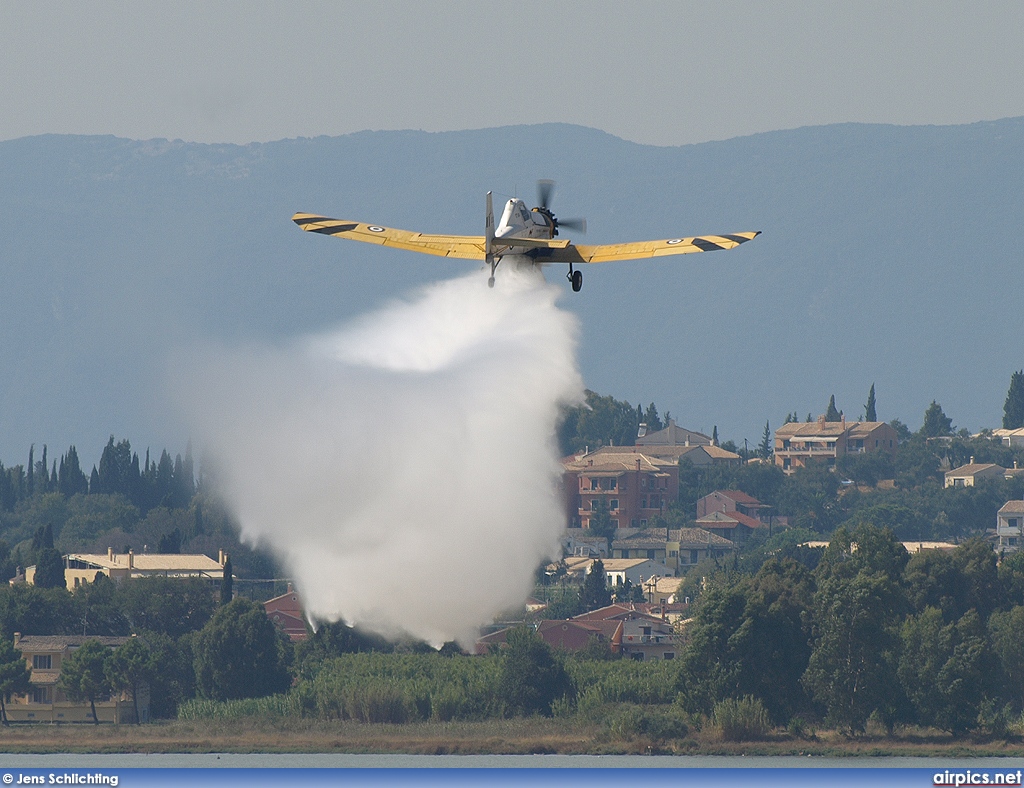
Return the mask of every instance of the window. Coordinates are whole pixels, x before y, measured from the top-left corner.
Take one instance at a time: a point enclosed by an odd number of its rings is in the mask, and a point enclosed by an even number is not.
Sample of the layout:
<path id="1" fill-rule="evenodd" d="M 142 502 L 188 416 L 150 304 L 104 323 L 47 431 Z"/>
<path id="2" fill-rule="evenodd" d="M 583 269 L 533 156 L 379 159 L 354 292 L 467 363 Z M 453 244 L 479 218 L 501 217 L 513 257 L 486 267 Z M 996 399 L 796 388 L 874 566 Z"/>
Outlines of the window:
<path id="1" fill-rule="evenodd" d="M 647 497 L 642 497 L 641 499 L 641 503 L 640 505 L 642 509 L 648 508 L 648 501 Z"/>
<path id="2" fill-rule="evenodd" d="M 674 652 L 664 652 L 663 657 L 664 660 L 670 660 L 674 659 Z"/>
<path id="3" fill-rule="evenodd" d="M 619 503 L 618 499 L 610 499 L 609 504 L 609 510 L 617 510 L 619 507 Z"/>
<path id="4" fill-rule="evenodd" d="M 50 670 L 52 666 L 52 655 L 48 654 L 37 654 L 33 656 L 33 669 L 44 670 Z"/>
<path id="5" fill-rule="evenodd" d="M 617 480 L 614 478 L 612 478 L 608 480 L 608 489 L 613 490 L 617 489 Z"/>
<path id="6" fill-rule="evenodd" d="M 698 561 L 698 550 L 690 550 L 690 563 L 695 565 Z"/>
<path id="7" fill-rule="evenodd" d="M 656 551 L 652 549 L 648 549 L 646 557 L 649 559 L 655 559 L 656 555 Z"/>
<path id="8" fill-rule="evenodd" d="M 597 479 L 592 479 L 590 480 L 591 486 L 591 490 L 598 490 L 599 488 L 599 483 Z"/>
<path id="9" fill-rule="evenodd" d="M 31 702 L 37 704 L 46 704 L 50 703 L 50 687 L 32 687 L 31 692 Z"/>
<path id="10" fill-rule="evenodd" d="M 599 501 L 596 499 L 591 501 L 591 511 L 597 511 L 598 509 L 598 505 Z"/>

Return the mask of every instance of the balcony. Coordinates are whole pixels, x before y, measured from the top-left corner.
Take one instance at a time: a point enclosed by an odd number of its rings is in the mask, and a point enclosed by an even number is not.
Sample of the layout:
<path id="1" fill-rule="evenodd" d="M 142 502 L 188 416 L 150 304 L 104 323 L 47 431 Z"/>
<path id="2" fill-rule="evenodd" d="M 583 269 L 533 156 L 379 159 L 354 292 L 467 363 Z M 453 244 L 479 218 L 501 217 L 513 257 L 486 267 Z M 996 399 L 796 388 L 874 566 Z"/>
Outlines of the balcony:
<path id="1" fill-rule="evenodd" d="M 673 635 L 639 635 L 637 636 L 628 636 L 624 639 L 627 643 L 656 644 L 669 643 L 673 641 Z"/>
<path id="2" fill-rule="evenodd" d="M 836 447 L 831 447 L 816 445 L 809 445 L 802 447 L 792 446 L 786 449 L 780 448 L 775 448 L 774 453 L 779 456 L 798 456 L 812 454 L 822 454 L 835 455 L 837 450 Z"/>

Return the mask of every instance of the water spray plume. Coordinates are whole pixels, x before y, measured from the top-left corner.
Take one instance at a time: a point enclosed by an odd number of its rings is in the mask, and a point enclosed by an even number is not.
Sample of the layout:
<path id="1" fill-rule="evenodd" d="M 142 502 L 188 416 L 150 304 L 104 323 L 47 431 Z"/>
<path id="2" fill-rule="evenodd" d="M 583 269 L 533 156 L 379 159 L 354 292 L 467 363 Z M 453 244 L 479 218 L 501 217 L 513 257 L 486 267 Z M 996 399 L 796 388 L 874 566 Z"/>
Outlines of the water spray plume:
<path id="1" fill-rule="evenodd" d="M 575 361 L 576 320 L 554 305 L 560 291 L 529 273 L 506 270 L 493 291 L 483 287 L 478 274 L 433 285 L 410 299 L 363 317 L 348 326 L 284 350 L 221 351 L 210 355 L 199 371 L 203 394 L 186 397 L 186 407 L 214 460 L 219 487 L 240 522 L 244 539 L 270 546 L 294 580 L 311 618 L 344 621 L 390 636 L 408 634 L 436 644 L 452 639 L 471 643 L 479 625 L 522 603 L 530 592 L 537 563 L 556 555 L 565 512 L 556 486 L 560 472 L 554 435 L 560 404 L 581 401 L 582 385 Z"/>

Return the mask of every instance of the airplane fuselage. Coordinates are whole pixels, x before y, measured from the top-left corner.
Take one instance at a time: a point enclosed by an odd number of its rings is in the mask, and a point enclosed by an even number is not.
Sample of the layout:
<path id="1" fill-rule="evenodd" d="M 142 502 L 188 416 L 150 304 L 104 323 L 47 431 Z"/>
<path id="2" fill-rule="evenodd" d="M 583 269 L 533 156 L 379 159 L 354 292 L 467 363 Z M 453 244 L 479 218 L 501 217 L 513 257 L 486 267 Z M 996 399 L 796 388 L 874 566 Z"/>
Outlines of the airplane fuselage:
<path id="1" fill-rule="evenodd" d="M 557 233 L 551 219 L 538 209 L 530 210 L 522 200 L 514 198 L 507 201 L 494 234 L 495 242 L 512 245 L 507 254 L 525 254 L 530 250 L 526 247 L 515 247 L 513 239 L 522 238 L 552 239 Z"/>

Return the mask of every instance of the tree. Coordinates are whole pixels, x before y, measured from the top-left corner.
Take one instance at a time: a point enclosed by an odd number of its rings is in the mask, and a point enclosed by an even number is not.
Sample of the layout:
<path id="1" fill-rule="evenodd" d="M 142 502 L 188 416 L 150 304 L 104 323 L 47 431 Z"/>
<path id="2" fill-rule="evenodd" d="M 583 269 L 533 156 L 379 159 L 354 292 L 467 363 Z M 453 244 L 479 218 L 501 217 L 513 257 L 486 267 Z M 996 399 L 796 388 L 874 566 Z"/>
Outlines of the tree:
<path id="1" fill-rule="evenodd" d="M 118 588 L 106 574 L 97 571 L 93 581 L 84 583 L 74 589 L 73 600 L 77 621 L 81 622 L 75 629 L 82 634 L 105 636 L 121 636 L 129 634 L 131 628 L 122 611 L 118 598 Z"/>
<path id="2" fill-rule="evenodd" d="M 758 456 L 766 460 L 772 456 L 772 439 L 769 422 L 767 420 L 766 423 L 761 442 L 758 449 Z"/>
<path id="3" fill-rule="evenodd" d="M 74 618 L 72 597 L 65 587 L 46 589 L 25 583 L 4 586 L 0 590 L 0 631 L 8 636 L 14 632 L 36 635 L 68 634 L 81 631 L 81 623 Z"/>
<path id="4" fill-rule="evenodd" d="M 934 437 L 949 436 L 954 433 L 954 429 L 951 419 L 946 416 L 937 402 L 934 399 L 925 412 L 924 417 L 924 421 L 920 433 L 925 437 Z"/>
<path id="5" fill-rule="evenodd" d="M 117 587 L 116 602 L 133 631 L 146 630 L 162 633 L 174 638 L 202 629 L 209 621 L 215 610 L 214 594 L 206 583 L 198 578 L 181 579 L 162 577 L 148 577 L 134 579 Z"/>
<path id="6" fill-rule="evenodd" d="M 611 544 L 617 529 L 616 525 L 611 518 L 607 502 L 603 499 L 597 499 L 589 519 L 589 531 L 595 535 L 605 538 L 609 548 L 610 553 Z"/>
<path id="7" fill-rule="evenodd" d="M 603 397 L 592 391 L 586 391 L 586 404 L 565 409 L 563 420 L 558 432 L 560 450 L 563 456 L 578 452 L 588 447 L 594 449 L 604 445 L 633 445 L 637 436 L 638 426 L 641 420 L 640 413 L 627 402 L 615 400 L 612 396 Z"/>
<path id="8" fill-rule="evenodd" d="M 586 612 L 611 605 L 611 593 L 607 587 L 605 571 L 603 562 L 599 559 L 594 561 L 585 577 L 584 581 L 579 593 L 581 606 Z"/>
<path id="9" fill-rule="evenodd" d="M 861 572 L 851 579 L 831 577 L 821 582 L 814 599 L 815 641 L 803 682 L 816 701 L 826 708 L 828 722 L 854 732 L 863 731 L 869 716 L 887 705 L 896 694 L 894 654 L 898 643 L 893 627 L 895 622 L 895 596 L 891 580 L 882 573 Z"/>
<path id="10" fill-rule="evenodd" d="M 897 434 L 898 443 L 902 444 L 903 443 L 911 438 L 912 434 L 909 428 L 903 422 L 898 419 L 894 419 L 889 422 Z"/>
<path id="11" fill-rule="evenodd" d="M 647 428 L 649 433 L 662 430 L 665 426 L 659 416 L 654 403 L 652 401 L 645 411 L 643 421 L 647 424 Z"/>
<path id="12" fill-rule="evenodd" d="M 137 635 L 149 649 L 152 673 L 149 680 L 150 692 L 150 713 L 153 718 L 169 719 L 176 717 L 179 704 L 195 697 L 195 675 L 193 665 L 192 641 L 195 633 L 190 633 L 180 637 L 173 638 L 161 633 L 142 631 Z"/>
<path id="13" fill-rule="evenodd" d="M 64 561 L 60 552 L 51 546 L 40 550 L 37 559 L 34 584 L 41 588 L 60 588 L 66 586 Z"/>
<path id="14" fill-rule="evenodd" d="M 507 646 L 502 655 L 497 694 L 504 704 L 506 712 L 511 715 L 523 715 L 542 714 L 550 717 L 552 703 L 557 699 L 571 695 L 573 691 L 572 682 L 562 663 L 538 634 L 526 625 L 509 630 L 506 641 Z"/>
<path id="15" fill-rule="evenodd" d="M 140 691 L 149 681 L 153 672 L 152 656 L 147 645 L 137 637 L 132 637 L 110 654 L 106 662 L 105 673 L 108 684 L 114 692 L 128 691 L 132 698 L 136 725 L 141 724 L 138 702 Z"/>
<path id="16" fill-rule="evenodd" d="M 58 475 L 57 490 L 68 498 L 76 494 L 85 494 L 88 490 L 88 481 L 80 466 L 76 448 L 73 444 L 69 449 L 67 454 L 61 457 Z"/>
<path id="17" fill-rule="evenodd" d="M 262 605 L 240 597 L 219 608 L 213 617 L 194 639 L 194 662 L 197 690 L 202 697 L 218 700 L 262 697 L 286 691 L 290 684 L 288 661 L 290 644 L 283 633 L 270 621 Z"/>
<path id="18" fill-rule="evenodd" d="M 870 388 L 867 402 L 865 405 L 865 421 L 870 422 L 877 422 L 875 391 L 875 386 L 873 382 Z"/>
<path id="19" fill-rule="evenodd" d="M 1020 635 L 1024 630 L 1024 606 L 1015 606 L 1006 612 L 994 611 L 989 620 L 988 625 L 993 651 L 1000 661 L 1010 694 L 1014 699 L 1014 704 L 1017 710 L 1024 708 L 1024 643 Z"/>
<path id="20" fill-rule="evenodd" d="M 98 489 L 93 489 L 90 484 L 90 493 L 121 493 L 137 504 L 137 496 L 139 488 L 137 462 L 133 465 L 131 448 L 129 440 L 123 440 L 115 444 L 112 434 L 101 455 L 98 472 Z"/>
<path id="21" fill-rule="evenodd" d="M 981 704 L 997 666 L 997 660 L 988 647 L 983 626 L 976 611 L 970 609 L 958 622 L 945 624 L 940 609 L 928 608 L 919 615 L 908 618 L 901 629 L 902 644 L 898 675 L 918 714 L 918 721 L 924 726 L 933 726 L 959 735 L 976 725 Z"/>
<path id="22" fill-rule="evenodd" d="M 98 724 L 95 706 L 96 700 L 110 695 L 111 689 L 106 672 L 106 663 L 110 655 L 110 650 L 96 639 L 86 641 L 62 661 L 60 678 L 57 685 L 74 702 L 89 701 L 94 724 Z"/>
<path id="23" fill-rule="evenodd" d="M 1007 429 L 1016 429 L 1024 426 L 1024 370 L 1012 372 L 1010 384 L 1004 407 L 1004 414 L 1002 422 L 1002 426 Z"/>
<path id="24" fill-rule="evenodd" d="M 3 636 L 0 640 L 0 720 L 5 727 L 9 724 L 6 712 L 6 703 L 10 701 L 13 695 L 26 693 L 30 686 L 29 681 L 31 673 L 21 651 L 15 648 L 11 638 Z"/>
<path id="25" fill-rule="evenodd" d="M 807 701 L 800 681 L 810 655 L 808 622 L 813 592 L 813 581 L 810 571 L 791 559 L 772 559 L 765 563 L 754 578 L 745 578 L 727 587 L 713 586 L 700 601 L 684 654 L 677 686 L 689 711 L 710 713 L 718 702 L 752 695 L 762 701 L 776 724 L 784 725 Z"/>
<path id="26" fill-rule="evenodd" d="M 834 394 L 831 396 L 825 416 L 825 422 L 837 422 L 841 421 L 841 414 L 836 407 Z"/>
<path id="27" fill-rule="evenodd" d="M 816 571 L 818 586 L 813 598 L 814 642 L 803 684 L 818 703 L 826 708 L 828 722 L 854 732 L 863 731 L 869 716 L 877 710 L 889 727 L 893 724 L 901 705 L 899 684 L 895 677 L 898 642 L 897 622 L 904 600 L 898 581 L 908 560 L 906 551 L 890 530 L 861 525 L 851 534 L 843 527 L 836 531 Z"/>
<path id="28" fill-rule="evenodd" d="M 176 528 L 169 532 L 162 534 L 159 538 L 157 548 L 157 552 L 161 554 L 180 554 L 181 550 L 182 534 L 180 528 Z"/>

